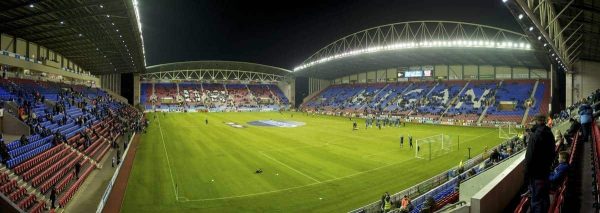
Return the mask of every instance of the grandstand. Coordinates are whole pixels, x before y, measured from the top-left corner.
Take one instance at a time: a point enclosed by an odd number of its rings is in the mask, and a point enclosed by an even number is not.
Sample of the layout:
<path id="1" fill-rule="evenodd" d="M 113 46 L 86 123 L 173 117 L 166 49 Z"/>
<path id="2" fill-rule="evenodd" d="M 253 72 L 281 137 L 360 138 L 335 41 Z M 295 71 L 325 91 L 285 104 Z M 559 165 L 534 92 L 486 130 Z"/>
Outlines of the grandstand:
<path id="1" fill-rule="evenodd" d="M 218 61 L 197 61 L 195 62 L 184 62 L 167 64 L 148 67 L 148 73 L 141 76 L 140 91 L 140 102 L 147 111 L 165 110 L 170 111 L 187 111 L 191 112 L 202 111 L 218 112 L 225 111 L 276 111 L 282 109 L 288 109 L 292 103 L 288 99 L 291 95 L 293 85 L 284 80 L 290 77 L 290 71 L 283 69 L 264 65 L 242 62 Z"/>
<path id="2" fill-rule="evenodd" d="M 597 122 L 600 108 L 600 46 L 598 41 L 600 9 L 598 0 L 574 1 L 536 0 L 529 1 L 499 0 L 516 24 L 516 28 L 508 29 L 487 24 L 440 20 L 404 20 L 377 26 L 369 26 L 314 49 L 307 45 L 291 61 L 302 63 L 287 68 L 255 63 L 261 54 L 248 58 L 223 57 L 229 60 L 196 60 L 147 65 L 145 46 L 152 45 L 162 62 L 173 59 L 171 51 L 155 43 L 145 45 L 139 3 L 153 9 L 152 4 L 137 0 L 57 1 L 6 0 L 0 2 L 0 205 L 0 212 L 16 213 L 31 212 L 348 212 L 356 213 L 393 212 L 528 212 L 537 207 L 535 193 L 527 190 L 531 181 L 549 179 L 531 176 L 531 156 L 544 145 L 555 147 L 535 160 L 547 157 L 559 178 L 549 185 L 547 212 L 600 212 L 600 128 Z M 246 50 L 230 39 L 224 39 L 238 51 L 277 52 L 277 60 L 289 56 L 280 50 L 284 45 Z M 343 32 L 339 25 L 328 25 L 321 33 L 305 33 L 300 36 L 316 41 L 329 30 Z M 179 37 L 151 39 L 180 48 Z M 202 40 L 197 31 L 189 30 L 195 42 L 220 42 Z M 190 59 L 190 51 L 182 49 L 177 60 Z M 188 32 L 179 32 L 161 23 L 159 27 L 186 37 Z M 549 137 L 550 130 L 555 141 L 538 141 L 540 133 Z M 560 163 L 554 155 L 568 153 L 569 158 Z M 177 19 L 186 26 L 197 27 L 206 23 L 192 23 Z M 540 124 L 541 115 L 548 115 L 547 125 Z M 530 133 L 532 125 L 545 131 Z M 557 163 L 567 168 L 558 175 Z M 268 35 L 252 35 L 268 41 Z M 157 14 L 158 19 L 173 14 Z"/>

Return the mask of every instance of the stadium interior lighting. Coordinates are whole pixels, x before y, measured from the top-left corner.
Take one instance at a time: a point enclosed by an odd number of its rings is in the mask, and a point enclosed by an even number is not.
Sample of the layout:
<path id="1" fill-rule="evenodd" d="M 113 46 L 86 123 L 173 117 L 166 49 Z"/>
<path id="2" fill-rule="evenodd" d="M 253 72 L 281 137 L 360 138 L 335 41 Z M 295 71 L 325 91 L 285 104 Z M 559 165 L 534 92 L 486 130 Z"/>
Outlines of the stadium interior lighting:
<path id="1" fill-rule="evenodd" d="M 509 0 L 502 0 L 503 3 L 505 3 Z"/>
<path id="2" fill-rule="evenodd" d="M 518 17 L 518 19 L 522 19 L 523 18 L 523 14 L 519 14 Z"/>
<path id="3" fill-rule="evenodd" d="M 543 46 L 546 47 L 547 45 L 547 43 L 544 43 Z"/>
<path id="4" fill-rule="evenodd" d="M 391 44 L 384 46 L 376 46 L 363 49 L 354 50 L 327 57 L 298 66 L 293 69 L 295 72 L 309 67 L 336 59 L 367 53 L 374 53 L 384 51 L 388 51 L 418 48 L 445 47 L 466 47 L 473 48 L 471 47 L 482 48 L 501 48 L 518 49 L 527 50 L 531 49 L 531 45 L 527 43 L 521 42 L 505 41 L 501 42 L 478 40 L 461 40 L 441 41 L 437 40 L 433 41 L 424 41 L 419 42 L 399 43 Z"/>
<path id="5" fill-rule="evenodd" d="M 64 21 L 61 21 L 60 24 L 63 25 L 64 25 Z"/>
<path id="6" fill-rule="evenodd" d="M 529 26 L 529 31 L 534 31 L 532 30 L 534 29 L 532 25 L 530 28 Z"/>
<path id="7" fill-rule="evenodd" d="M 138 0 L 132 0 L 133 6 L 134 4 L 134 9 L 139 31 L 141 44 L 143 61 L 144 61 L 144 66 L 148 65 L 146 64 L 145 51 L 144 42 L 142 30 L 142 25 L 140 19 L 138 3 Z"/>
<path id="8" fill-rule="evenodd" d="M 30 8 L 34 8 L 35 7 L 34 4 L 30 4 L 29 6 Z"/>

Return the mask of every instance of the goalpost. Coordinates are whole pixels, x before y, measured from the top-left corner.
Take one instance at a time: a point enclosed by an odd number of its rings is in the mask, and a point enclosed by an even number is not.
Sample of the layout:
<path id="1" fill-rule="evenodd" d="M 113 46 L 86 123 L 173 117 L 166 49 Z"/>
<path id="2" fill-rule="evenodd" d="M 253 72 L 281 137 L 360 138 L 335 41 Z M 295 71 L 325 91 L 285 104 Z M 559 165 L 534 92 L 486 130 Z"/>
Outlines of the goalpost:
<path id="1" fill-rule="evenodd" d="M 518 133 L 516 130 L 514 125 L 501 125 L 498 127 L 499 133 L 499 138 L 506 139 L 511 139 L 519 134 Z"/>
<path id="2" fill-rule="evenodd" d="M 416 140 L 415 153 L 415 158 L 426 159 L 430 160 L 434 157 L 439 156 L 446 154 L 451 151 L 451 145 L 452 147 L 450 136 L 445 134 L 439 134 L 432 136 L 428 137 L 419 139 Z"/>

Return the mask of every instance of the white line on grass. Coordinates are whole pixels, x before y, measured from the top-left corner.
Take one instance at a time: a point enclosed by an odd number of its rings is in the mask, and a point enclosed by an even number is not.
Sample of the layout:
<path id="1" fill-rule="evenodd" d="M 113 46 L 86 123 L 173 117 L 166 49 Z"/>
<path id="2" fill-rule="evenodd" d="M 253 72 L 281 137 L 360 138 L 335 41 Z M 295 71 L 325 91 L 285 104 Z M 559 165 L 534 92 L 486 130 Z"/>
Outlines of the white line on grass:
<path id="1" fill-rule="evenodd" d="M 315 181 L 316 183 L 320 183 L 322 182 L 302 172 L 297 170 L 286 164 L 268 155 L 263 152 L 260 152 L 261 154 L 270 159 L 292 170 L 310 179 Z"/>
<path id="2" fill-rule="evenodd" d="M 172 170 L 171 168 L 169 159 L 166 147 L 164 140 L 164 138 L 162 128 L 160 122 L 160 116 L 158 117 L 157 118 L 159 126 L 159 130 L 160 132 L 163 145 L 165 153 L 167 160 L 169 170 L 171 178 L 174 191 L 176 199 L 177 202 L 179 199 L 176 188 L 175 183 L 173 176 Z"/>
<path id="3" fill-rule="evenodd" d="M 384 165 L 368 170 L 341 177 L 331 179 L 323 181 L 292 187 L 282 189 L 274 190 L 263 192 L 246 194 L 242 195 L 222 197 L 217 198 L 195 199 L 188 199 L 185 201 L 179 201 L 182 202 L 200 202 L 207 201 L 224 200 L 238 198 L 249 197 L 254 196 L 274 193 L 296 189 L 308 187 L 319 184 L 331 182 L 356 176 L 362 174 L 378 170 L 398 164 L 405 161 L 400 161 L 393 163 Z M 491 133 L 484 134 L 471 139 L 465 140 L 465 142 L 472 141 L 479 138 L 496 132 L 489 132 Z M 261 154 L 265 154 L 261 152 Z"/>

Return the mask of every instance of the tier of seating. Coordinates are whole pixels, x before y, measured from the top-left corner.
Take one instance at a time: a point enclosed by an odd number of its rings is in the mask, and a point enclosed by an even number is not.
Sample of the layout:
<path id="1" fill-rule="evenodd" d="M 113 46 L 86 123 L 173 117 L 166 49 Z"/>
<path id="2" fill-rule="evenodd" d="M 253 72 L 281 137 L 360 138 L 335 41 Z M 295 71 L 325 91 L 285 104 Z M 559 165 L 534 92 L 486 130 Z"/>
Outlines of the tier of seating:
<path id="1" fill-rule="evenodd" d="M 148 110 L 154 107 L 157 109 L 172 109 L 180 106 L 184 106 L 189 109 L 226 108 L 239 108 L 241 107 L 248 108 L 273 107 L 290 104 L 288 100 L 278 86 L 267 84 L 258 85 L 248 84 L 232 84 L 210 83 L 202 83 L 185 82 L 181 83 L 141 83 L 141 101 Z"/>
<path id="2" fill-rule="evenodd" d="M 9 97 L 3 100 L 20 107 L 19 115 L 25 115 L 23 120 L 32 128 L 32 134 L 15 141 L 6 142 L 2 149 L 6 151 L 0 158 L 4 165 L 0 169 L 0 193 L 5 195 L 23 211 L 32 212 L 43 212 L 48 204 L 45 199 L 50 197 L 51 191 L 55 189 L 59 206 L 65 206 L 88 176 L 96 167 L 96 162 L 102 160 L 111 147 L 111 142 L 115 140 L 123 127 L 121 122 L 117 122 L 116 112 L 122 109 L 127 109 L 127 105 L 113 101 L 108 94 L 100 89 L 49 82 L 39 82 L 30 79 L 1 79 L 0 89 L 8 94 L 0 97 Z M 33 187 L 42 195 L 35 195 L 28 192 L 29 186 Z M 74 167 L 80 167 L 80 172 L 76 175 Z M 10 112 L 17 116 L 16 112 Z"/>
<path id="3" fill-rule="evenodd" d="M 549 88 L 547 86 L 548 80 L 488 80 L 486 81 L 475 81 L 411 82 L 363 84 L 346 84 L 332 85 L 322 91 L 304 104 L 303 109 L 309 111 L 322 111 L 360 114 L 361 113 L 380 113 L 433 119 L 462 120 L 474 122 L 484 115 L 484 122 L 505 122 L 520 123 L 529 107 L 528 117 L 540 113 L 548 113 Z"/>

